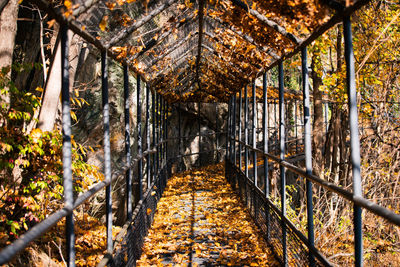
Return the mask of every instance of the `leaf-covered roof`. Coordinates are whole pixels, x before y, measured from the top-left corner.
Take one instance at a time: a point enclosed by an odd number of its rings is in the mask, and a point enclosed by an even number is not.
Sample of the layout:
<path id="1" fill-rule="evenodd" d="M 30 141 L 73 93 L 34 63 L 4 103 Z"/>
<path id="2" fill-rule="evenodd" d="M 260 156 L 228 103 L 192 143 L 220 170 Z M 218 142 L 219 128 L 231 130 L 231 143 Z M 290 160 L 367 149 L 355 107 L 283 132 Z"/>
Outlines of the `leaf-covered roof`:
<path id="1" fill-rule="evenodd" d="M 66 8 L 61 13 L 75 32 L 79 32 L 88 41 L 93 40 L 98 48 L 107 49 L 114 58 L 121 61 L 141 76 L 155 90 L 163 95 L 169 101 L 226 101 L 231 94 L 237 91 L 284 58 L 291 55 L 310 43 L 319 35 L 338 22 L 344 14 L 349 14 L 369 0 L 347 1 L 347 8 L 345 1 L 317 0 L 144 0 L 74 0 L 65 0 L 64 4 Z M 92 16 L 96 16 L 100 23 L 93 23 Z M 35 2 L 46 3 L 50 6 L 45 0 L 30 0 Z"/>

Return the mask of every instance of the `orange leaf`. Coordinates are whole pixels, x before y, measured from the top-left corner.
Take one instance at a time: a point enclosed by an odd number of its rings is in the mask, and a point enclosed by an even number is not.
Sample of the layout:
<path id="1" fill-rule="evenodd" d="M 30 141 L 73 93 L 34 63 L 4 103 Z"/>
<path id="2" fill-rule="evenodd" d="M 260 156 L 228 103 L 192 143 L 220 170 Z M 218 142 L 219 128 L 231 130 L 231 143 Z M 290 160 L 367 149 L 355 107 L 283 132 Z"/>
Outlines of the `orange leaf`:
<path id="1" fill-rule="evenodd" d="M 116 4 L 116 3 L 107 2 L 106 5 L 110 10 L 113 10 L 115 8 Z"/>
<path id="2" fill-rule="evenodd" d="M 107 14 L 106 17 L 105 15 L 99 25 L 99 28 L 100 26 L 101 31 L 105 31 L 107 24 L 108 18 Z"/>

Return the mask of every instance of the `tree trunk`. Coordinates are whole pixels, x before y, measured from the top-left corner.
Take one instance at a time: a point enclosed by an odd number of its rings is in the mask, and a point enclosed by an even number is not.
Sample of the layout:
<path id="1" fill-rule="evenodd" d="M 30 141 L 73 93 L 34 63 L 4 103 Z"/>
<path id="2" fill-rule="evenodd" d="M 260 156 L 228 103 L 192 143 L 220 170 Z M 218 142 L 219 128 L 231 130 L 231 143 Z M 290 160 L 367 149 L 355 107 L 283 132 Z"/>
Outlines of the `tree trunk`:
<path id="1" fill-rule="evenodd" d="M 45 91 L 39 116 L 38 127 L 43 131 L 49 131 L 53 130 L 56 121 L 57 113 L 59 106 L 59 101 L 61 90 L 62 73 L 61 72 L 61 48 L 60 43 L 58 39 L 55 48 L 55 55 L 49 71 L 48 79 L 45 86 Z M 76 72 L 82 49 L 82 42 L 79 36 L 75 35 L 70 31 L 68 31 L 69 44 L 69 48 L 70 78 L 69 76 L 70 91 L 74 87 Z"/>
<path id="2" fill-rule="evenodd" d="M 315 158 L 314 162 L 316 174 L 319 175 L 322 173 L 324 166 L 323 154 L 324 136 L 325 129 L 324 128 L 323 103 L 322 100 L 322 91 L 319 89 L 322 84 L 322 78 L 319 76 L 316 64 L 317 60 L 319 60 L 319 52 L 314 52 L 311 65 L 312 71 L 311 75 L 313 83 L 313 103 L 314 109 L 313 132 L 313 147 Z"/>
<path id="3" fill-rule="evenodd" d="M 332 160 L 331 173 L 334 179 L 334 183 L 337 184 L 339 181 L 339 177 L 338 168 L 340 159 L 339 156 L 339 152 L 340 146 L 338 145 L 340 141 L 339 134 L 340 134 L 341 120 L 341 114 L 340 110 L 335 109 L 337 110 L 334 111 L 335 113 L 333 120 L 331 120 L 333 124 L 333 130 L 334 138 L 332 156 L 331 155 Z"/>
<path id="4" fill-rule="evenodd" d="M 0 68 L 11 66 L 13 54 L 15 38 L 17 27 L 18 5 L 18 0 L 10 0 L 5 6 L 0 16 L 0 32 L 1 36 L 0 41 Z"/>
<path id="5" fill-rule="evenodd" d="M 43 131 L 50 131 L 53 129 L 57 113 L 57 111 L 61 89 L 62 74 L 61 65 L 61 46 L 60 37 L 58 35 L 54 50 L 54 56 L 49 69 L 49 74 L 45 85 L 43 98 L 38 120 L 38 127 Z"/>
<path id="6" fill-rule="evenodd" d="M 18 0 L 9 0 L 8 2 L 4 1 L 1 6 L 3 8 L 0 17 L 0 70 L 7 67 L 11 67 L 14 47 L 16 32 L 17 28 L 18 6 Z M 10 97 L 9 93 L 5 94 L 1 94 L 1 104 L 6 104 L 7 107 L 10 103 Z M 6 75 L 10 75 L 11 68 L 10 69 Z M 0 122 L 1 127 L 3 122 Z"/>

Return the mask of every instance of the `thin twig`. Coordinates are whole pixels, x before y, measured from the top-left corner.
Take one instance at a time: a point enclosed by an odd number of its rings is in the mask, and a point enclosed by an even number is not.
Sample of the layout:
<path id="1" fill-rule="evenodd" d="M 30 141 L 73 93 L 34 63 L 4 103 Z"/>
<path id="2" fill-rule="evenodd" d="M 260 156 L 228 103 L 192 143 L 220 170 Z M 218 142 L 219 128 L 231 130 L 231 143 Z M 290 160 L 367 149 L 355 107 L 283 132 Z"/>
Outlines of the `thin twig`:
<path id="1" fill-rule="evenodd" d="M 65 266 L 67 266 L 67 264 L 64 258 L 62 252 L 61 245 L 62 244 L 58 245 L 57 244 L 53 239 L 52 242 L 57 248 L 60 254 L 62 260 Z"/>
<path id="2" fill-rule="evenodd" d="M 43 74 L 44 80 L 43 84 L 45 84 L 47 79 L 47 71 L 46 60 L 44 52 L 43 39 L 43 18 L 42 18 L 40 10 L 38 8 L 38 12 L 40 20 L 40 49 L 43 67 Z"/>

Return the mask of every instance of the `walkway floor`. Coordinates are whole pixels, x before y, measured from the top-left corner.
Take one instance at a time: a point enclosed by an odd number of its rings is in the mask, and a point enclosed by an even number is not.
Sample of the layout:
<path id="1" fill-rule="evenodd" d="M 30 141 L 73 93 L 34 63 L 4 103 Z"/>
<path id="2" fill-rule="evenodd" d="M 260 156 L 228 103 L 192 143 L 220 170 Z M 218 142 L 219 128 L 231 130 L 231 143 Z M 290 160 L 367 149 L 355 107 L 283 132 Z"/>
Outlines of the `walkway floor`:
<path id="1" fill-rule="evenodd" d="M 247 211 L 237 195 L 231 189 L 224 177 L 224 168 L 222 163 L 178 174 L 170 178 L 163 196 L 159 201 L 153 224 L 145 241 L 142 257 L 137 263 L 138 266 L 248 266 L 279 266 Z"/>

